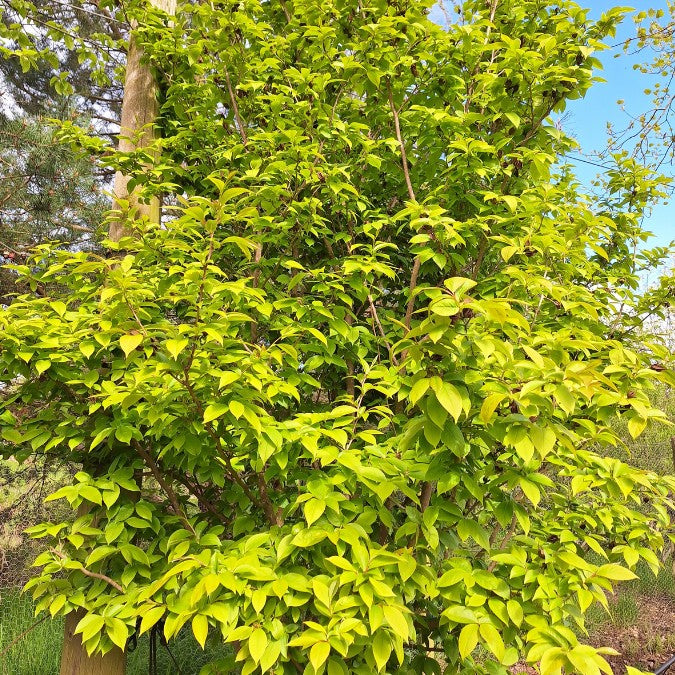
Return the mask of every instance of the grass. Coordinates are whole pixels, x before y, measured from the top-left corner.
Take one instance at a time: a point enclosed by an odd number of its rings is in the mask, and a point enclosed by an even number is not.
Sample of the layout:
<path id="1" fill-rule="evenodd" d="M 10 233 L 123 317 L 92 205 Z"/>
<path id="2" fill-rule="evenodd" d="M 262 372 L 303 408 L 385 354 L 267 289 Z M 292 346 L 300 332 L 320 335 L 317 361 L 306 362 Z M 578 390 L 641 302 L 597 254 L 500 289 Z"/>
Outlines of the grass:
<path id="1" fill-rule="evenodd" d="M 63 619 L 43 621 L 13 646 L 0 660 L 0 675 L 58 675 L 63 634 Z M 231 653 L 230 649 L 221 643 L 207 644 L 206 650 L 202 650 L 189 631 L 184 629 L 169 645 L 175 664 L 166 648 L 157 643 L 157 675 L 197 675 L 206 663 L 225 658 Z M 0 653 L 9 646 L 11 642 L 34 623 L 33 604 L 29 596 L 23 595 L 14 589 L 5 589 L 0 594 Z M 137 648 L 127 655 L 127 675 L 147 675 L 150 643 L 147 633 L 139 639 Z"/>
<path id="2" fill-rule="evenodd" d="M 63 620 L 43 621 L 24 638 L 17 642 L 0 660 L 0 675 L 29 675 L 58 673 L 63 626 Z M 32 604 L 29 597 L 22 596 L 15 590 L 4 589 L 0 594 L 0 652 L 4 651 L 12 641 L 35 622 Z"/>
<path id="3" fill-rule="evenodd" d="M 675 433 L 673 427 L 662 423 L 656 422 L 649 425 L 643 433 L 636 439 L 631 438 L 624 423 L 616 423 L 616 430 L 627 445 L 628 450 L 622 447 L 602 449 L 604 454 L 620 459 L 636 467 L 662 474 L 675 474 L 674 459 L 670 438 Z M 675 422 L 675 391 L 662 386 L 651 393 L 652 404 L 663 411 L 671 422 Z"/>

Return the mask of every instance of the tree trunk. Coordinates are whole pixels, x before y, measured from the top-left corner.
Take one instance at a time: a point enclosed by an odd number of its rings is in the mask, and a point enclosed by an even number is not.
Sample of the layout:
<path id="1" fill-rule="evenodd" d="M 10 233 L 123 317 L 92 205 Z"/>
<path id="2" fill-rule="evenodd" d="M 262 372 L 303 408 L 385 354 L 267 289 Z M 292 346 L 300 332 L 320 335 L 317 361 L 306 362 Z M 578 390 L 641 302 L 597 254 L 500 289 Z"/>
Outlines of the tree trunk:
<path id="1" fill-rule="evenodd" d="M 66 617 L 64 632 L 64 641 L 61 660 L 60 675 L 109 675 L 124 674 L 126 667 L 126 654 L 117 647 L 103 656 L 98 655 L 89 657 L 81 642 L 81 636 L 73 634 L 77 624 L 86 613 L 85 610 L 77 610 Z"/>
<path id="2" fill-rule="evenodd" d="M 119 151 L 128 152 L 147 146 L 155 137 L 153 126 L 158 113 L 157 86 L 150 68 L 142 62 L 142 51 L 132 36 L 129 44 L 124 94 L 121 116 Z M 103 656 L 89 657 L 79 635 L 74 635 L 74 630 L 86 611 L 78 610 L 66 616 L 60 671 L 60 675 L 124 675 L 126 668 L 126 654 L 116 646 Z M 119 200 L 130 200 L 130 209 L 135 209 L 137 216 L 144 216 L 158 223 L 161 217 L 159 200 L 155 199 L 149 204 L 140 204 L 128 190 L 129 177 L 119 173 L 115 176 L 113 203 L 114 209 Z M 113 241 L 118 241 L 126 234 L 123 221 L 111 222 L 108 237 Z M 170 14 L 175 14 L 177 0 L 149 0 L 150 4 Z"/>
<path id="3" fill-rule="evenodd" d="M 157 85 L 150 68 L 142 62 L 143 53 L 133 36 L 130 41 L 127 58 L 127 66 L 121 115 L 119 149 L 123 152 L 130 152 L 148 146 L 155 138 L 154 124 L 158 114 Z M 115 176 L 113 193 L 115 205 L 120 200 L 129 200 L 130 210 L 135 212 L 136 217 L 146 217 L 153 222 L 160 222 L 160 206 L 159 199 L 155 198 L 148 204 L 142 203 L 128 190 L 129 177 L 119 172 Z M 176 0 L 150 0 L 150 4 L 170 14 L 176 14 Z M 123 222 L 118 221 L 110 224 L 109 237 L 112 241 L 118 241 L 126 234 Z"/>

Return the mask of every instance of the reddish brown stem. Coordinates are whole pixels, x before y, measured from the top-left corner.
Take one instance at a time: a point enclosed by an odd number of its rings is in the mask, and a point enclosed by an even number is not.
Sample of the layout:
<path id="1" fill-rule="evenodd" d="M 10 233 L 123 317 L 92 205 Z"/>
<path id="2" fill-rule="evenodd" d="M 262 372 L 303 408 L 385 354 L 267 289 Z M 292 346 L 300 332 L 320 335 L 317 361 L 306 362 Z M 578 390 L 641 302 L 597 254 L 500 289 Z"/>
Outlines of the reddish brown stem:
<path id="1" fill-rule="evenodd" d="M 77 569 L 88 577 L 104 581 L 110 585 L 123 594 L 124 590 L 118 583 L 106 575 L 94 572 L 93 572 L 83 567 Z M 61 559 L 67 559 L 67 556 L 57 550 L 52 548 L 51 552 Z"/>
<path id="2" fill-rule="evenodd" d="M 132 442 L 137 452 L 151 470 L 153 476 L 168 497 L 175 515 L 179 518 L 190 532 L 194 534 L 194 530 L 180 506 L 176 495 L 170 484 L 165 480 L 160 471 L 158 466 L 155 462 L 150 454 L 135 438 Z"/>
<path id="3" fill-rule="evenodd" d="M 422 491 L 420 498 L 420 505 L 422 513 L 429 507 L 431 499 L 433 492 L 433 483 L 430 481 L 424 481 Z"/>

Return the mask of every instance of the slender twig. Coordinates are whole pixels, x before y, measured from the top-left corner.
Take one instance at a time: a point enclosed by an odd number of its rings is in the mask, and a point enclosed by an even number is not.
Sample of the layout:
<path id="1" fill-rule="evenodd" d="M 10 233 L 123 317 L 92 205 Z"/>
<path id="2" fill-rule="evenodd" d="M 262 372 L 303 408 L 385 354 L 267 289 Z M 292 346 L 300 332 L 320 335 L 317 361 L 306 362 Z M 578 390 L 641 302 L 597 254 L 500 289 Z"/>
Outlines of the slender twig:
<path id="1" fill-rule="evenodd" d="M 84 567 L 81 567 L 76 570 L 91 578 L 102 580 L 112 586 L 122 594 L 126 591 L 115 581 L 109 577 L 103 574 L 93 572 Z M 51 551 L 53 553 L 62 560 L 67 559 L 67 556 L 57 550 L 52 548 Z"/>
<path id="2" fill-rule="evenodd" d="M 409 196 L 412 201 L 416 201 L 415 193 L 411 181 L 405 145 L 402 137 L 400 125 L 399 114 L 394 103 L 391 86 L 389 83 L 388 88 L 388 95 L 390 107 L 393 116 L 397 141 L 398 141 L 400 147 L 402 164 L 404 175 Z"/>
<path id="3" fill-rule="evenodd" d="M 224 69 L 224 73 L 228 90 L 239 132 L 245 147 L 248 142 L 246 131 L 240 115 L 239 108 L 237 102 L 237 100 L 232 87 L 228 69 L 225 65 Z"/>
<path id="4" fill-rule="evenodd" d="M 214 442 L 216 451 L 226 470 L 228 477 L 239 485 L 251 503 L 263 511 L 271 525 L 278 525 L 280 517 L 278 513 L 274 509 L 270 502 L 266 503 L 257 497 L 243 479 L 233 467 L 229 456 L 222 446 L 222 440 L 211 423 L 205 423 L 205 429 Z M 204 409 L 189 381 L 188 373 L 184 372 L 185 379 L 182 380 L 173 373 L 169 373 L 173 378 L 185 387 L 200 417 L 203 418 L 204 414 Z"/>
<path id="5" fill-rule="evenodd" d="M 488 239 L 484 232 L 482 234 L 481 241 L 479 247 L 477 258 L 475 262 L 472 277 L 473 281 L 477 280 L 478 275 L 485 255 L 487 250 Z"/>
<path id="6" fill-rule="evenodd" d="M 36 621 L 27 629 L 10 642 L 8 646 L 3 649 L 0 653 L 0 657 L 4 657 L 11 649 L 15 645 L 33 630 L 49 617 L 46 615 Z"/>
<path id="7" fill-rule="evenodd" d="M 412 201 L 416 201 L 416 195 L 411 181 L 405 145 L 402 135 L 400 125 L 399 115 L 394 102 L 390 82 L 388 85 L 388 94 L 390 107 L 394 121 L 395 132 L 401 153 L 401 161 L 409 197 Z M 414 293 L 421 264 L 421 259 L 419 255 L 415 257 L 411 277 L 409 291 L 409 297 L 406 309 L 405 318 L 405 325 L 406 331 L 410 331 L 414 306 Z"/>
<path id="8" fill-rule="evenodd" d="M 179 517 L 188 530 L 194 534 L 194 530 L 180 506 L 176 495 L 170 484 L 165 480 L 160 471 L 158 466 L 148 451 L 136 440 L 132 438 L 132 443 L 138 453 L 151 470 L 152 474 L 166 494 L 170 502 L 175 515 Z"/>
<path id="9" fill-rule="evenodd" d="M 371 294 L 369 292 L 368 296 L 368 300 L 370 307 L 371 313 L 376 324 L 388 350 L 390 352 L 390 356 L 394 365 L 398 366 L 397 360 L 393 352 L 391 344 L 388 341 L 383 327 L 381 322 L 375 305 Z"/>

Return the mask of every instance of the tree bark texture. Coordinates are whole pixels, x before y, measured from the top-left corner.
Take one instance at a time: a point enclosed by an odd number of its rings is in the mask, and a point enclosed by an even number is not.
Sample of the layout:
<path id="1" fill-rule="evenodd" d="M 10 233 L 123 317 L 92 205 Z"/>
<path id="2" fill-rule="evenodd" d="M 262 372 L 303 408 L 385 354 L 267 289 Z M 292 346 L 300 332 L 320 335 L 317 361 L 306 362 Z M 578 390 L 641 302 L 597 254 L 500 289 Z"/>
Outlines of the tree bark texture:
<path id="1" fill-rule="evenodd" d="M 127 56 L 127 64 L 120 124 L 120 137 L 118 149 L 123 152 L 130 152 L 147 147 L 155 138 L 154 124 L 158 114 L 158 87 L 150 68 L 142 62 L 143 56 L 142 50 L 132 35 Z M 128 200 L 130 208 L 138 218 L 146 217 L 152 222 L 158 222 L 160 218 L 160 200 L 154 197 L 149 204 L 139 202 L 133 193 L 129 193 L 128 185 L 130 178 L 119 171 L 115 177 L 113 193 L 115 204 L 120 200 Z M 170 14 L 176 14 L 176 0 L 150 0 L 150 4 Z M 113 241 L 118 241 L 126 234 L 123 222 L 113 221 L 109 229 L 109 238 Z"/>

